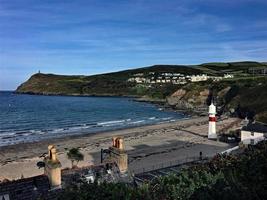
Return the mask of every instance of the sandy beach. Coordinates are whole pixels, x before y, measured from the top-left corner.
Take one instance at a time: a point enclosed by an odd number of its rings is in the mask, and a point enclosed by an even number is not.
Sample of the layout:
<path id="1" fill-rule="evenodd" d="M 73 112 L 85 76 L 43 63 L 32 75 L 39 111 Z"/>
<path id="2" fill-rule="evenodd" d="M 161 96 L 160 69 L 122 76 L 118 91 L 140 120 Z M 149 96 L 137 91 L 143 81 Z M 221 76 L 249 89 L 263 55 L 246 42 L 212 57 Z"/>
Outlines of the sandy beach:
<path id="1" fill-rule="evenodd" d="M 207 139 L 208 123 L 207 117 L 197 117 L 195 118 L 182 120 L 174 122 L 160 124 L 126 129 L 95 134 L 91 134 L 53 139 L 38 142 L 26 143 L 3 147 L 0 147 L 0 180 L 6 179 L 17 179 L 21 177 L 28 177 L 38 175 L 43 173 L 43 169 L 38 169 L 36 165 L 37 161 L 41 161 L 47 152 L 47 145 L 54 144 L 58 151 L 58 157 L 62 164 L 62 168 L 69 168 L 72 164 L 67 158 L 66 153 L 70 148 L 79 147 L 84 156 L 84 160 L 78 164 L 78 167 L 96 164 L 100 163 L 100 152 L 101 148 L 107 148 L 111 146 L 112 136 L 120 136 L 124 137 L 126 150 L 129 156 L 129 167 L 133 172 L 137 172 L 142 168 L 150 168 L 157 165 L 162 165 L 162 163 L 172 163 L 192 158 L 198 156 L 201 150 L 204 156 L 212 156 L 225 150 L 232 147 L 230 144 L 209 140 Z M 228 118 L 217 122 L 217 131 L 218 131 L 240 120 L 236 118 Z"/>

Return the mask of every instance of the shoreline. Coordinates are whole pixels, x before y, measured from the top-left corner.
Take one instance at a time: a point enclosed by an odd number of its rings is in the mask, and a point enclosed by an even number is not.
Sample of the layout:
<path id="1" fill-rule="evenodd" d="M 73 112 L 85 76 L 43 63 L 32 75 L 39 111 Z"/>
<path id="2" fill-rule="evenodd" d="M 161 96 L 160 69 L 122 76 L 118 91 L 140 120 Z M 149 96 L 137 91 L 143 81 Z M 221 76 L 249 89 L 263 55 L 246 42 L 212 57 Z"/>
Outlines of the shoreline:
<path id="1" fill-rule="evenodd" d="M 196 117 L 192 118 L 182 118 L 178 120 L 170 122 L 160 122 L 156 124 L 144 125 L 132 127 L 120 128 L 115 130 L 99 131 L 92 133 L 82 133 L 71 135 L 61 136 L 52 138 L 48 138 L 43 140 L 37 141 L 32 141 L 14 144 L 2 146 L 0 146 L 0 166 L 2 161 L 1 158 L 2 151 L 6 151 L 6 149 L 12 149 L 17 148 L 20 146 L 27 146 L 46 143 L 49 144 L 52 142 L 57 143 L 67 140 L 72 140 L 85 138 L 92 137 L 110 136 L 114 135 L 119 134 L 120 137 L 121 133 L 123 136 L 126 132 L 128 133 L 138 131 L 141 129 L 148 129 L 146 130 L 154 129 L 158 127 L 169 127 L 177 123 L 182 122 L 182 123 L 188 121 L 190 122 L 192 119 L 196 119 Z"/>
<path id="2" fill-rule="evenodd" d="M 66 138 L 67 139 L 98 134 L 102 134 L 108 132 L 118 131 L 147 126 L 151 126 L 164 123 L 170 123 L 193 118 L 199 117 L 199 116 L 189 110 L 177 110 L 170 106 L 166 104 L 166 100 L 162 99 L 158 99 L 154 100 L 150 98 L 133 96 L 104 96 L 82 95 L 77 95 L 69 94 L 71 95 L 57 94 L 50 94 L 26 93 L 22 93 L 15 91 L 5 91 L 13 94 L 22 95 L 44 96 L 67 97 L 89 97 L 112 98 L 129 98 L 129 101 L 131 101 L 149 104 L 155 105 L 155 108 L 164 111 L 176 113 L 183 115 L 182 118 L 176 118 L 171 120 L 150 122 L 147 122 L 143 124 L 135 125 L 130 125 L 125 127 L 123 126 L 112 127 L 109 129 L 105 130 L 105 126 L 101 131 L 101 128 L 98 130 L 87 131 L 85 130 L 77 134 L 74 132 L 66 133 L 66 135 L 63 134 L 59 136 L 51 136 L 50 138 L 44 139 L 43 138 L 39 139 L 34 139 L 26 141 L 18 141 L 18 143 L 11 144 L 3 143 L 0 147 L 0 151 L 2 147 L 15 146 L 21 144 L 28 144 L 40 142 L 44 142 L 52 140 L 58 140 Z"/>
<path id="3" fill-rule="evenodd" d="M 93 132 L 81 133 L 75 133 L 72 135 L 64 135 L 56 137 L 51 137 L 46 139 L 29 141 L 25 142 L 21 142 L 14 144 L 3 145 L 2 147 L 0 144 L 0 151 L 4 148 L 20 145 L 29 145 L 35 143 L 39 143 L 53 141 L 59 141 L 67 139 L 72 139 L 86 137 L 94 136 L 100 134 L 104 134 L 108 135 L 113 132 L 122 131 L 126 131 L 130 129 L 141 128 L 147 128 L 151 126 L 153 127 L 157 125 L 171 124 L 176 122 L 188 120 L 196 118 L 196 116 L 194 117 L 186 118 L 188 117 L 177 119 L 172 120 L 174 121 L 166 121 L 158 122 L 154 124 L 147 124 L 134 126 L 124 127 L 119 127 L 109 130 L 101 130 Z"/>
<path id="4" fill-rule="evenodd" d="M 94 136 L 100 134 L 108 134 L 112 132 L 122 131 L 126 131 L 130 129 L 140 128 L 144 127 L 144 128 L 152 126 L 167 124 L 171 124 L 176 122 L 188 120 L 196 118 L 196 116 L 186 117 L 185 115 L 185 117 L 177 119 L 173 119 L 168 121 L 159 121 L 155 123 L 138 125 L 134 125 L 126 127 L 115 127 L 111 129 L 107 130 L 96 130 L 93 132 L 84 132 L 86 131 L 77 134 L 77 132 L 72 132 L 72 134 L 67 135 L 69 134 L 59 136 L 55 136 L 44 139 L 28 141 L 24 142 L 20 142 L 13 144 L 0 145 L 0 150 L 7 147 L 21 145 L 26 144 L 24 145 L 29 145 L 33 143 L 39 143 L 53 141 L 58 141 L 68 139 L 73 139 L 77 138 Z M 184 114 L 185 113 L 179 112 L 180 113 Z"/>
<path id="5" fill-rule="evenodd" d="M 62 169 L 70 167 L 70 162 L 67 158 L 66 153 L 71 148 L 79 148 L 85 157 L 85 160 L 79 163 L 79 167 L 91 165 L 96 165 L 100 163 L 100 150 L 108 148 L 111 144 L 112 136 L 120 136 L 124 138 L 126 148 L 129 158 L 129 166 L 130 170 L 135 170 L 141 167 L 147 167 L 164 162 L 168 162 L 187 158 L 193 156 L 198 156 L 201 150 L 204 156 L 211 156 L 232 147 L 232 145 L 216 141 L 207 140 L 207 126 L 208 124 L 207 117 L 196 117 L 178 121 L 138 127 L 119 130 L 78 136 L 78 135 L 55 139 L 50 139 L 39 142 L 25 143 L 2 147 L 0 147 L 0 180 L 5 178 L 12 179 L 17 179 L 22 176 L 27 177 L 38 175 L 43 173 L 43 169 L 39 169 L 35 166 L 38 161 L 42 161 L 43 157 L 47 154 L 47 145 L 54 144 L 57 148 L 59 160 L 62 162 Z M 237 118 L 229 118 L 218 122 L 218 130 L 219 130 L 237 120 Z"/>

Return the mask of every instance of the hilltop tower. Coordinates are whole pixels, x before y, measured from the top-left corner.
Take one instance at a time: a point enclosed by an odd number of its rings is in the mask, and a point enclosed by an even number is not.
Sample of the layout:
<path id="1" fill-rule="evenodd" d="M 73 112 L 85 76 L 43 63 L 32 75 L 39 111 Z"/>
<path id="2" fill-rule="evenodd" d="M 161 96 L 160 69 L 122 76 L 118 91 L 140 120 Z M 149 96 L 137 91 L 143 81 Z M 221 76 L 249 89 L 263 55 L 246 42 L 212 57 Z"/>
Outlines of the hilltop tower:
<path id="1" fill-rule="evenodd" d="M 213 102 L 212 100 L 210 107 L 209 105 L 209 126 L 208 135 L 208 139 L 217 139 L 216 128 L 216 107 Z"/>

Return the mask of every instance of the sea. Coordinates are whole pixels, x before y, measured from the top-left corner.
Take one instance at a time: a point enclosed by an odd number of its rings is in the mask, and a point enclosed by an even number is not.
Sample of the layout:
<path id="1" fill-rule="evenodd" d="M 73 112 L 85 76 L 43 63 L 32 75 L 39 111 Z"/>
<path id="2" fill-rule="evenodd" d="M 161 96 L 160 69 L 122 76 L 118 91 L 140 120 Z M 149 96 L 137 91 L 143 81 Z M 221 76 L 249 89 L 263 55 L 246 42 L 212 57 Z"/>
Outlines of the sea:
<path id="1" fill-rule="evenodd" d="M 84 97 L 62 96 L 46 96 L 19 94 L 4 91 L 0 91 L 0 146 L 44 140 L 50 138 L 56 138 L 60 137 L 94 133 L 121 129 L 155 124 L 180 120 L 184 118 L 189 118 L 185 114 L 172 111 L 165 110 L 156 105 L 148 103 L 138 102 L 131 98 L 117 97 Z"/>

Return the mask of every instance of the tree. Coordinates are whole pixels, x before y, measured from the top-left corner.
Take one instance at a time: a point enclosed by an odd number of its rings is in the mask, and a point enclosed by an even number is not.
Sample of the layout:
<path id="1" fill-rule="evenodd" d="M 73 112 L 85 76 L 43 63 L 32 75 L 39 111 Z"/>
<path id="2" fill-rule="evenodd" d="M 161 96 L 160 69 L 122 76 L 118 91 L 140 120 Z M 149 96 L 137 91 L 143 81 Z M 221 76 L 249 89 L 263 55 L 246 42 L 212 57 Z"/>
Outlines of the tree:
<path id="1" fill-rule="evenodd" d="M 74 164 L 75 161 L 76 163 L 76 167 L 78 164 L 78 162 L 84 160 L 84 155 L 80 152 L 78 148 L 73 148 L 69 150 L 67 154 L 68 159 L 71 161 L 72 169 L 75 165 Z"/>

